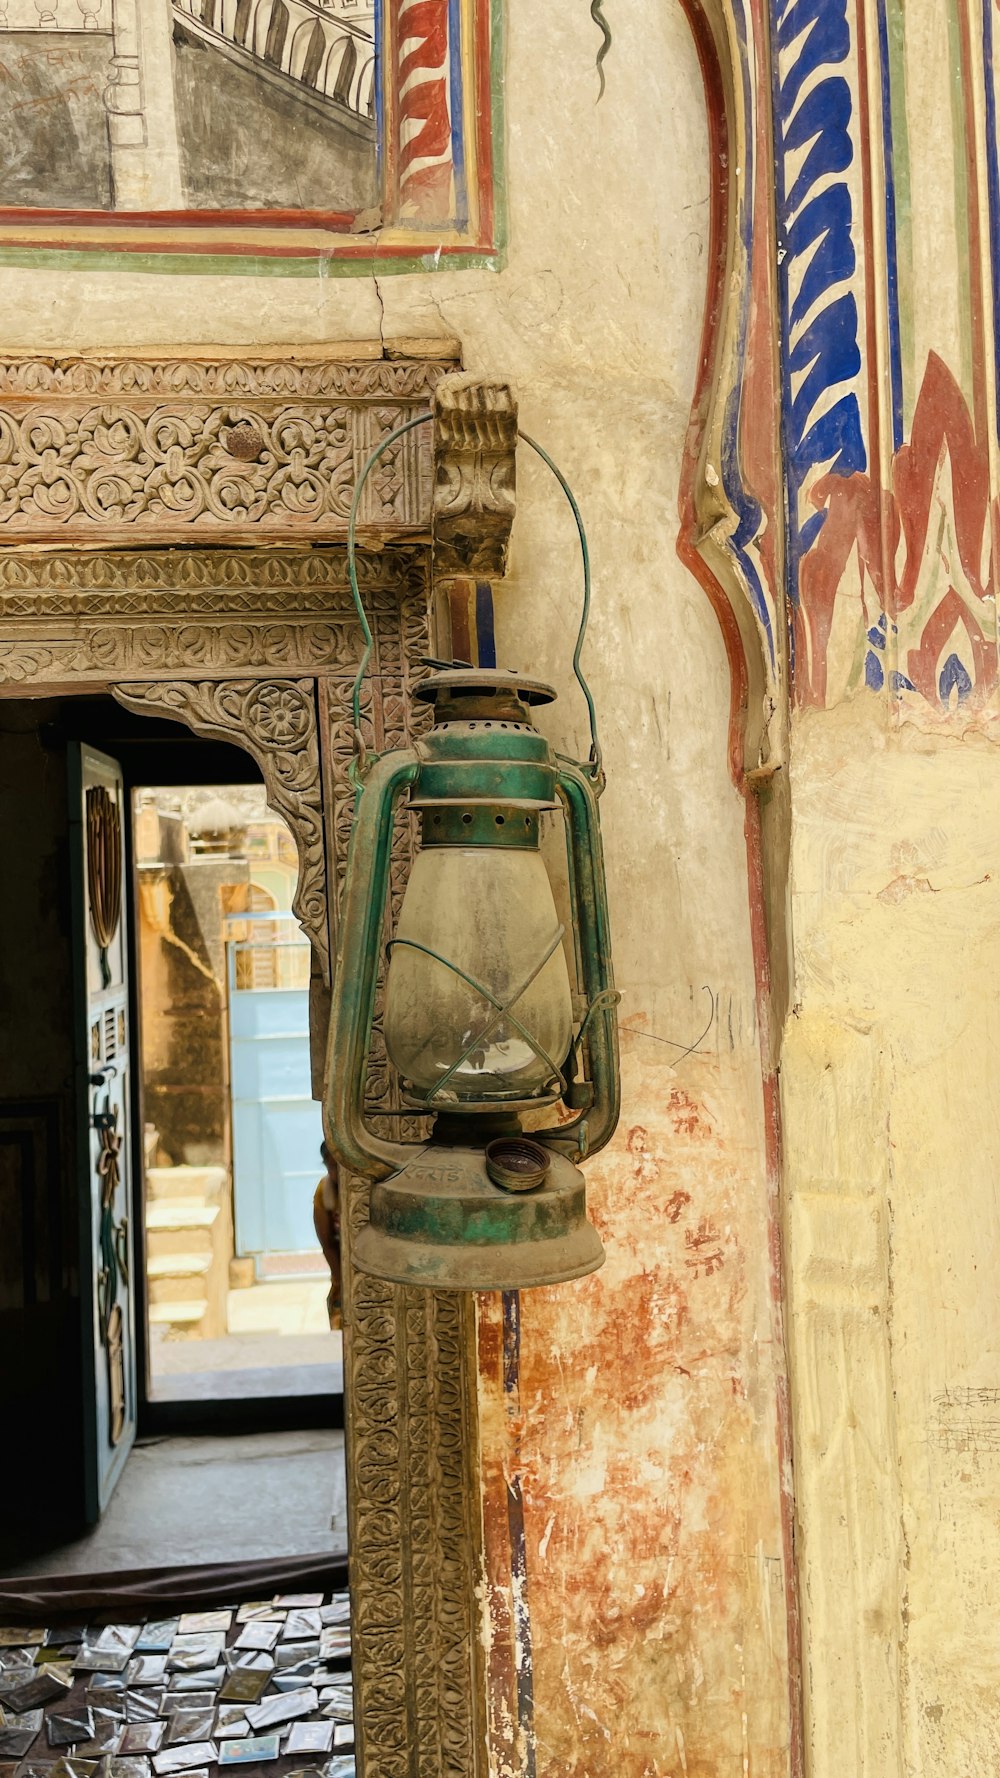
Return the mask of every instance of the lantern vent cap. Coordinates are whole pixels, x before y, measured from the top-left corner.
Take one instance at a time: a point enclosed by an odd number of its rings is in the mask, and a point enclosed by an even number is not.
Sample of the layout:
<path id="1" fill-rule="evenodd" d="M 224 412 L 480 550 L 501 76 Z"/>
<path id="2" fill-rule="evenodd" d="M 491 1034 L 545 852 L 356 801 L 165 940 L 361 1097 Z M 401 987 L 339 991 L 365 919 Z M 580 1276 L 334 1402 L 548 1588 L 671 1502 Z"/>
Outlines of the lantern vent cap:
<path id="1" fill-rule="evenodd" d="M 539 705 L 555 701 L 556 690 L 547 683 L 527 676 L 514 669 L 478 668 L 457 664 L 433 671 L 415 686 L 415 696 L 427 702 L 449 702 L 456 699 L 512 696 L 525 705 Z"/>

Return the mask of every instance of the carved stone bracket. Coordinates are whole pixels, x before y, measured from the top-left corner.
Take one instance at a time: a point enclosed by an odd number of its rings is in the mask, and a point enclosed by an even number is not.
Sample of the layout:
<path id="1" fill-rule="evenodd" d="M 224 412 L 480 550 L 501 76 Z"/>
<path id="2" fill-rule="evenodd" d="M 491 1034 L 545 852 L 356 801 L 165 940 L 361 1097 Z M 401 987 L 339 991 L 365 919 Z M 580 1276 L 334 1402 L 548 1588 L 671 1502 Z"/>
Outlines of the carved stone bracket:
<path id="1" fill-rule="evenodd" d="M 506 570 L 507 550 L 515 511 L 516 479 L 517 404 L 509 385 L 455 372 L 438 382 L 433 399 L 434 427 L 433 566 L 435 579 L 458 577 L 502 578 Z"/>
<path id="2" fill-rule="evenodd" d="M 113 684 L 110 689 L 119 703 L 141 715 L 158 710 L 183 722 L 195 732 L 243 745 L 261 768 L 269 805 L 287 821 L 299 853 L 299 877 L 292 909 L 317 953 L 325 983 L 331 979 L 319 753 L 313 682 L 271 679 L 213 682 L 184 681 Z"/>

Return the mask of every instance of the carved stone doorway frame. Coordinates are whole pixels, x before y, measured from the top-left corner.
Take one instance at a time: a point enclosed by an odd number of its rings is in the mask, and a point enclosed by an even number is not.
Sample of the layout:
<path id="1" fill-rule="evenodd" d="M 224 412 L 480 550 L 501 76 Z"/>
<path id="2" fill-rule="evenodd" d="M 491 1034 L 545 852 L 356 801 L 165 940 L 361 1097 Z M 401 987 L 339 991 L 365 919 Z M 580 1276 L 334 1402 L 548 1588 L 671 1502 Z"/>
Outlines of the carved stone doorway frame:
<path id="1" fill-rule="evenodd" d="M 293 830 L 301 861 L 295 908 L 313 947 L 313 1036 L 324 1029 L 336 932 L 336 889 L 345 865 L 350 818 L 350 693 L 362 643 L 347 581 L 344 535 L 355 476 L 375 443 L 428 402 L 449 361 L 352 349 L 350 357 L 307 351 L 271 357 L 0 359 L 0 697 L 108 693 L 133 712 L 181 720 L 195 732 L 243 746 L 261 768 L 269 802 Z M 366 1185 L 352 1179 L 345 1225 L 345 1377 L 350 1558 L 359 1766 L 365 1778 L 473 1778 L 484 1769 L 484 1703 L 477 1586 L 481 1570 L 473 1310 L 464 1296 L 400 1289 L 352 1272 L 351 1235 L 367 1218 Z M 376 641 L 363 715 L 370 747 L 405 745 L 410 737 L 411 683 L 431 645 L 429 554 L 432 467 L 428 428 L 418 428 L 385 456 L 372 478 L 361 520 L 359 574 Z M 400 824 L 393 860 L 393 901 L 401 896 L 409 858 L 409 826 Z M 389 1076 L 375 1056 L 370 1097 L 389 1104 Z"/>

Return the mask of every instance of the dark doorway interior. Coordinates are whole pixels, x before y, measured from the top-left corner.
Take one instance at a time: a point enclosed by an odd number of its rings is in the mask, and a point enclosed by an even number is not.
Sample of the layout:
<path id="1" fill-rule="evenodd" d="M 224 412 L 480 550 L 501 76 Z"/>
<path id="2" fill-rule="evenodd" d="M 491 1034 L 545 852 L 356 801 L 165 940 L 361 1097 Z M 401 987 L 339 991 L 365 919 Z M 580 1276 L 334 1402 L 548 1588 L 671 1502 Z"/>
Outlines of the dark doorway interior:
<path id="1" fill-rule="evenodd" d="M 87 1228 L 81 1193 L 79 1078 L 69 757 L 78 742 L 101 750 L 120 762 L 126 787 L 259 783 L 255 765 L 240 749 L 196 738 L 178 723 L 132 716 L 107 697 L 0 701 L 0 803 L 6 867 L 0 874 L 0 1318 L 0 1406 L 5 1426 L 5 1512 L 0 1518 L 0 1565 L 9 1575 L 84 1536 L 86 1515 L 83 1480 L 88 1411 L 80 1259 Z M 157 1402 L 149 1398 L 142 1249 L 135 1265 L 138 1439 L 131 1492 L 161 1464 L 182 1463 L 182 1451 L 147 1443 L 168 1436 L 326 1432 L 331 1474 L 319 1515 L 328 1549 L 342 1471 L 343 1403 L 339 1394 L 274 1397 L 264 1392 L 219 1402 L 207 1396 Z M 242 1491 L 233 1484 L 230 1458 L 222 1457 L 231 1504 L 228 1538 L 217 1518 L 215 1561 L 239 1558 Z M 122 902 L 134 953 L 134 898 L 126 891 Z M 188 1479 L 210 1474 L 207 1463 L 188 1467 Z M 133 1130 L 143 1128 L 141 1103 L 132 1107 Z M 133 1203 L 134 1230 L 141 1228 L 142 1204 Z"/>

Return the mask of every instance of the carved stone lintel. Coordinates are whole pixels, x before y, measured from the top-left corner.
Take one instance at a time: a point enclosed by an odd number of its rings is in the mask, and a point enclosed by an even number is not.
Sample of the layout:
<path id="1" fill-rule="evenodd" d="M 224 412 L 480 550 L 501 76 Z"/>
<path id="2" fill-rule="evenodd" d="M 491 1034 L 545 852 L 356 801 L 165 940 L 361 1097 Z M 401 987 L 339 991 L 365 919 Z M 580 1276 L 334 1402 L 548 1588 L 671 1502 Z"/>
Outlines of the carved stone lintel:
<path id="1" fill-rule="evenodd" d="M 319 750 L 313 683 L 308 681 L 266 679 L 216 682 L 179 681 L 111 685 L 112 693 L 121 704 L 141 715 L 158 710 L 183 722 L 195 732 L 241 744 L 260 765 L 270 806 L 288 822 L 299 853 L 299 878 L 292 909 L 315 950 L 325 983 L 330 981 L 330 943 L 328 927 Z"/>
<path id="2" fill-rule="evenodd" d="M 400 423 L 425 406 L 440 366 L 380 361 L 350 365 L 289 360 L 278 363 L 152 359 L 109 364 L 97 359 L 38 361 L 0 358 L 0 516 L 5 542 L 148 542 L 328 539 L 345 536 L 354 486 L 370 453 Z M 430 450 L 422 426 L 393 443 L 368 479 L 359 516 L 361 526 L 387 536 L 426 535 L 430 517 Z"/>
<path id="3" fill-rule="evenodd" d="M 507 549 L 515 510 L 515 458 L 517 431 L 517 404 L 509 385 L 456 372 L 441 379 L 433 395 L 434 428 L 433 565 L 435 579 L 458 576 L 501 578 L 506 570 Z"/>

